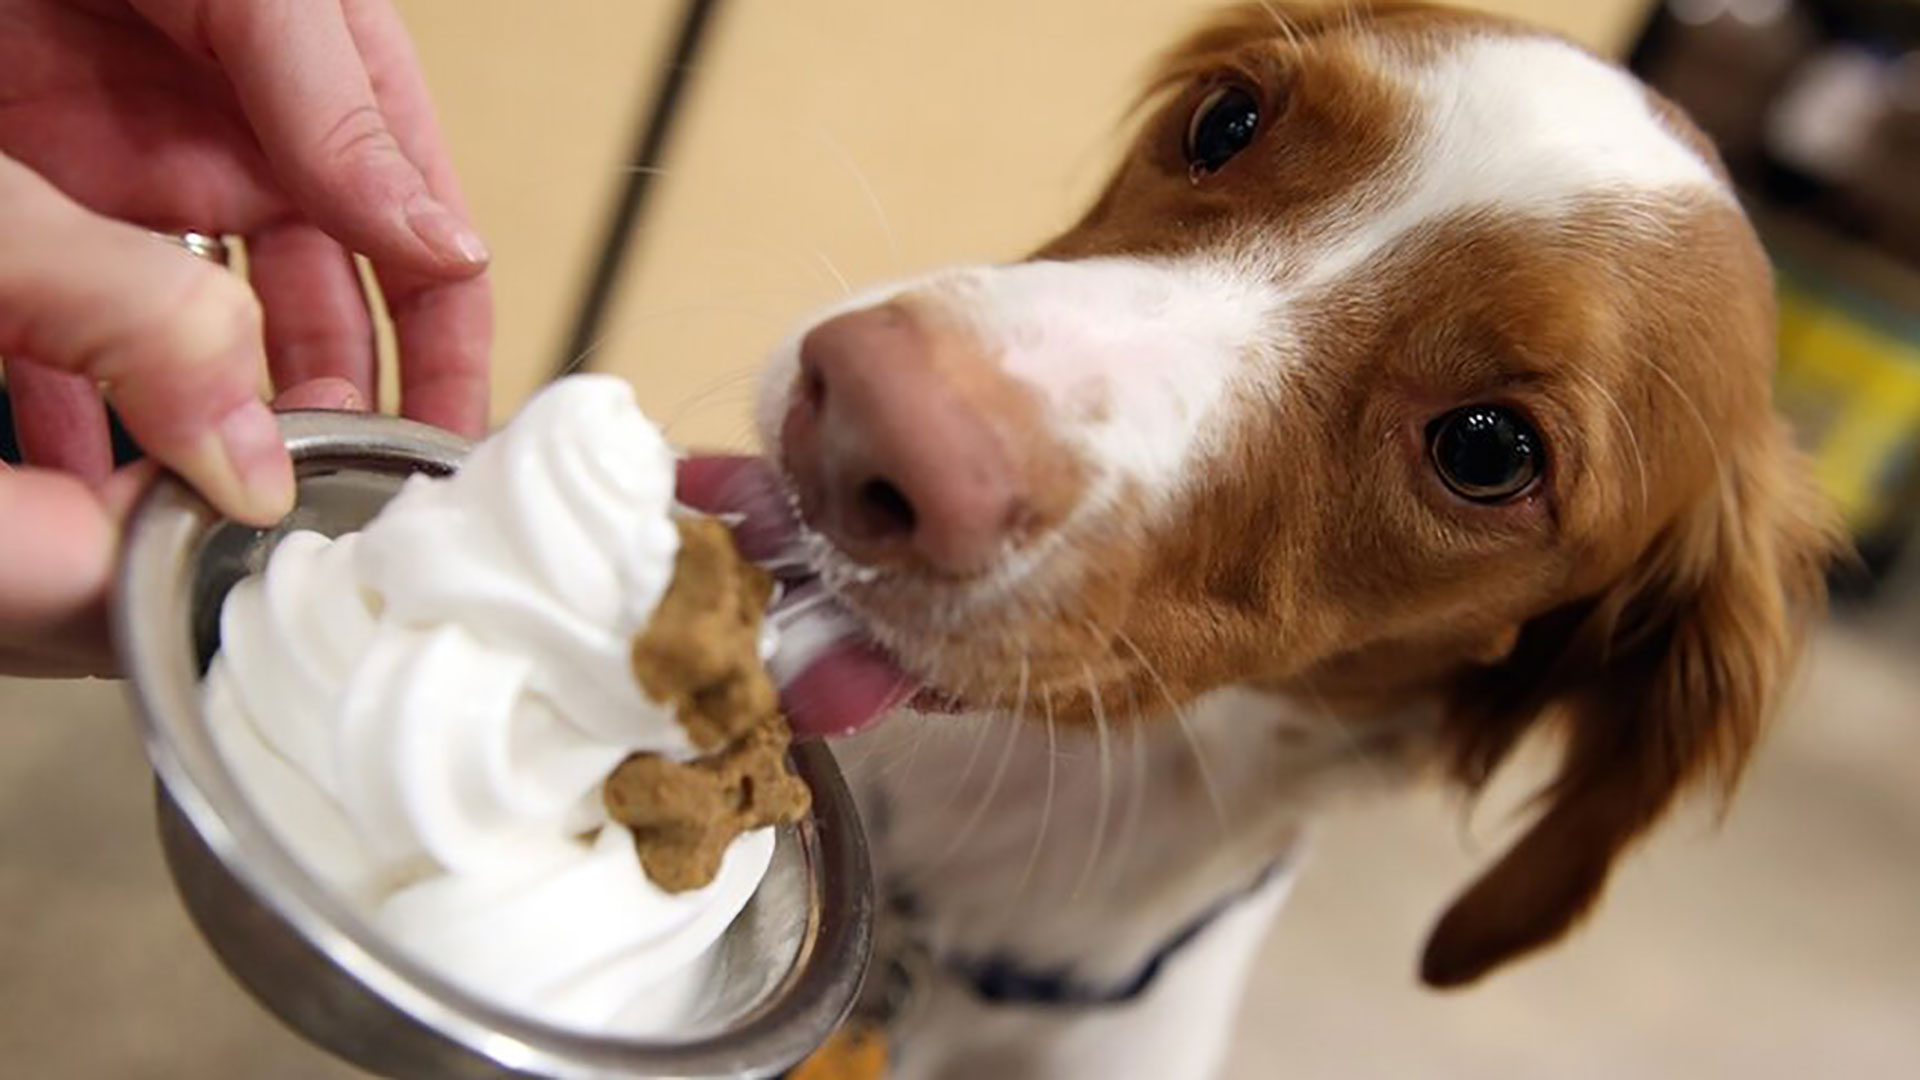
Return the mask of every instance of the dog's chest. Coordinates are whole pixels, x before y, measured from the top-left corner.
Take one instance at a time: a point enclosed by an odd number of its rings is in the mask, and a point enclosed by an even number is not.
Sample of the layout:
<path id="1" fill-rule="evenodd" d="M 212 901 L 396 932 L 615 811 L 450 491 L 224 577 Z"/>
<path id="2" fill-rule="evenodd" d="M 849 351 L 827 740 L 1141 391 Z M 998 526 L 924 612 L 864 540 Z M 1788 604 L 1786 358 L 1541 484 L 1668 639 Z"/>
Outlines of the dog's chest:
<path id="1" fill-rule="evenodd" d="M 1371 769 L 1368 729 L 1317 718 L 1272 696 L 1230 689 L 1206 697 L 1178 715 L 1109 717 L 1103 731 L 988 716 L 902 715 L 845 749 L 842 757 L 862 806 L 888 900 L 921 949 L 946 961 L 974 964 L 1006 960 L 1028 970 L 1063 972 L 1090 986 L 1126 979 L 1193 920 L 1230 895 L 1248 890 L 1294 848 L 1314 804 L 1356 769 Z"/>

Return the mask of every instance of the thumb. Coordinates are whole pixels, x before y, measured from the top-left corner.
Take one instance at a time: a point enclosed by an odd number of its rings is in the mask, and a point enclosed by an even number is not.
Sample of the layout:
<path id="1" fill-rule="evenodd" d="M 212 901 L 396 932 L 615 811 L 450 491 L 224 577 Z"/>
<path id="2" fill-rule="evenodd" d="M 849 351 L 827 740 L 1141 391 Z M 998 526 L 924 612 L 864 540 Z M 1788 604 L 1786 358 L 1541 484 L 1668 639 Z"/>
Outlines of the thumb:
<path id="1" fill-rule="evenodd" d="M 291 464 L 272 414 L 256 393 L 266 373 L 260 306 L 239 278 L 132 227 L 92 215 L 13 159 L 0 155 L 0 353 L 31 356 L 44 364 L 84 374 L 102 384 L 133 438 L 155 459 L 179 473 L 225 514 L 251 524 L 268 525 L 285 515 L 294 499 Z"/>
<path id="2" fill-rule="evenodd" d="M 119 471 L 97 490 L 71 476 L 49 470 L 12 468 L 0 462 L 0 522 L 30 521 L 33 527 L 0 529 L 0 674 L 60 677 L 111 673 L 112 663 L 106 626 L 106 607 L 122 523 L 155 472 L 145 463 Z"/>

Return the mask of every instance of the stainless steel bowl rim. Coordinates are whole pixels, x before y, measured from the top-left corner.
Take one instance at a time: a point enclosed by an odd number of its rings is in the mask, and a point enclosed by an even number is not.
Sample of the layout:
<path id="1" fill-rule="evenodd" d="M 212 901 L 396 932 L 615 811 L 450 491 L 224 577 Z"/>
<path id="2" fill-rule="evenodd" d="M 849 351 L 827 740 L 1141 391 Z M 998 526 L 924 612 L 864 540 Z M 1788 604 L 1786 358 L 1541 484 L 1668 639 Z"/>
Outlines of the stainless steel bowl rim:
<path id="1" fill-rule="evenodd" d="M 199 710 L 197 660 L 185 626 L 196 548 L 220 519 L 206 502 L 177 479 L 165 477 L 143 498 L 130 523 L 113 606 L 114 641 L 141 725 L 150 762 L 168 795 L 225 869 L 314 948 L 381 998 L 447 1040 L 516 1073 L 563 1080 L 609 1077 L 708 1078 L 761 1076 L 790 1064 L 825 1040 L 850 1011 L 862 980 L 871 940 L 873 905 L 870 867 L 850 798 L 829 753 L 817 746 L 796 746 L 795 766 L 814 790 L 817 814 L 840 827 L 819 830 L 813 895 L 834 910 L 812 910 L 808 939 L 776 998 L 732 1030 L 685 1043 L 650 1042 L 589 1035 L 533 1021 L 473 997 L 410 959 L 304 871 L 255 813 L 212 746 L 183 745 L 169 730 Z M 438 429 L 389 417 L 315 411 L 283 414 L 280 427 L 299 471 L 306 472 L 355 467 L 447 473 L 457 469 L 470 444 Z"/>

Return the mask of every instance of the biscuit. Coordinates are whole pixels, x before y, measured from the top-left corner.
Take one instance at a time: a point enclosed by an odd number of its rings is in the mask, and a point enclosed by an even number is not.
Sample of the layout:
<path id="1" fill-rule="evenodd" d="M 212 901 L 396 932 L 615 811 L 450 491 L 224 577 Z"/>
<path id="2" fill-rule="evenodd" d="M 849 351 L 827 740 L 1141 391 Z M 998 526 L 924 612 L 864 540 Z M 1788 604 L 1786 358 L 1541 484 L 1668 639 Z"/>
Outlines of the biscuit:
<path id="1" fill-rule="evenodd" d="M 740 556 L 724 526 L 713 519 L 692 517 L 677 519 L 681 537 L 674 578 L 645 631 L 633 642 L 632 667 L 648 697 L 672 708 L 701 757 L 681 763 L 653 754 L 636 754 L 623 761 L 603 785 L 603 802 L 611 818 L 633 831 L 638 854 L 649 877 L 666 892 L 682 892 L 710 884 L 732 839 L 754 829 L 799 821 L 810 809 L 810 791 L 791 771 L 786 757 L 792 734 L 779 710 L 777 692 L 760 657 L 761 624 L 773 589 L 768 574 Z"/>

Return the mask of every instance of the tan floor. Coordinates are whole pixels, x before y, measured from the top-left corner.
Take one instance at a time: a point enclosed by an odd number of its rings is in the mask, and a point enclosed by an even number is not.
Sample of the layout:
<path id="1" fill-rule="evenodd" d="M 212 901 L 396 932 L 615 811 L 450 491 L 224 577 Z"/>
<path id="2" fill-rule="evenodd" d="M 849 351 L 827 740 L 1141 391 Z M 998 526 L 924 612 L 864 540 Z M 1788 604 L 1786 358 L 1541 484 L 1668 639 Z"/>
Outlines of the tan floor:
<path id="1" fill-rule="evenodd" d="M 1822 640 L 1800 704 L 1762 761 L 1724 833 L 1685 824 L 1657 842 L 1623 874 L 1601 916 L 1569 946 L 1462 995 L 1436 997 L 1411 986 L 1411 962 L 1427 920 L 1473 865 L 1451 807 L 1437 797 L 1386 801 L 1337 816 L 1321 836 L 1316 861 L 1258 965 L 1230 1078 L 1503 1078 L 1869 1080 L 1920 1077 L 1920 747 L 1920 678 L 1909 664 L 1917 639 L 1885 640 L 1847 633 Z M 0 682 L 0 1055 L 11 1075 L 59 1080 L 353 1077 L 285 1033 L 227 980 L 198 940 L 171 895 L 151 834 L 150 786 L 128 715 L 114 685 Z"/>

